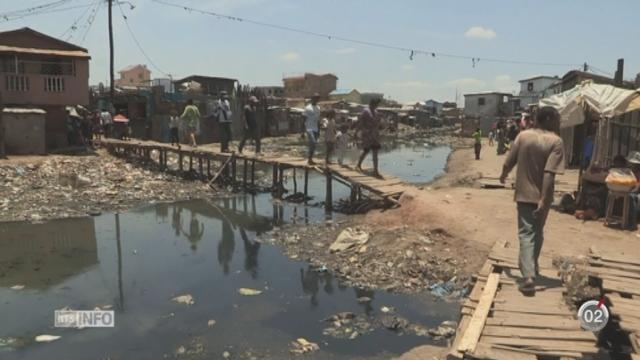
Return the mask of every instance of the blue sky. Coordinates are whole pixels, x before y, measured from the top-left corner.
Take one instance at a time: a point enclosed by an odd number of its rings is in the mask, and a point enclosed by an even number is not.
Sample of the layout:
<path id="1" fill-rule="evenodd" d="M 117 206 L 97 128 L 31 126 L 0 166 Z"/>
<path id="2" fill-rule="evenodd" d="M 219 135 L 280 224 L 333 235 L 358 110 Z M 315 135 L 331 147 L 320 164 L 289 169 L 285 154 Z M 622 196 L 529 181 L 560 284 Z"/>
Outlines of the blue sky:
<path id="1" fill-rule="evenodd" d="M 498 58 L 538 62 L 577 64 L 586 62 L 605 72 L 613 74 L 617 57 L 625 57 L 625 78 L 633 78 L 640 70 L 640 49 L 637 45 L 640 32 L 636 17 L 640 12 L 640 0 L 596 1 L 543 0 L 535 1 L 471 0 L 445 1 L 417 0 L 165 0 L 170 2 L 246 18 L 324 33 L 411 48 L 483 58 Z M 537 75 L 561 75 L 575 67 L 504 64 L 480 61 L 474 69 L 471 60 L 417 55 L 410 61 L 409 53 L 375 48 L 314 37 L 215 18 L 161 5 L 148 0 L 129 0 L 137 6 L 132 11 L 126 3 L 122 5 L 134 33 L 147 53 L 162 71 L 172 74 L 176 78 L 193 74 L 232 77 L 252 85 L 279 85 L 284 74 L 311 72 L 334 72 L 339 78 L 339 87 L 382 92 L 401 101 L 426 100 L 454 100 L 457 87 L 459 95 L 466 92 L 496 90 L 513 92 L 519 88 L 516 80 Z M 88 48 L 92 55 L 90 83 L 107 82 L 108 76 L 107 17 L 106 6 L 101 6 L 86 37 L 82 42 L 91 9 L 79 20 L 75 31 L 67 31 L 85 9 L 32 16 L 10 21 L 0 21 L 0 31 L 27 26 L 54 36 L 70 33 L 72 42 Z M 148 63 L 133 41 L 116 6 L 115 11 L 116 70 L 133 63 Z M 22 0 L 3 5 L 2 12 L 36 6 L 53 0 Z M 101 0 L 69 0 L 68 6 L 87 4 Z M 148 64 L 154 77 L 165 77 L 162 73 Z"/>

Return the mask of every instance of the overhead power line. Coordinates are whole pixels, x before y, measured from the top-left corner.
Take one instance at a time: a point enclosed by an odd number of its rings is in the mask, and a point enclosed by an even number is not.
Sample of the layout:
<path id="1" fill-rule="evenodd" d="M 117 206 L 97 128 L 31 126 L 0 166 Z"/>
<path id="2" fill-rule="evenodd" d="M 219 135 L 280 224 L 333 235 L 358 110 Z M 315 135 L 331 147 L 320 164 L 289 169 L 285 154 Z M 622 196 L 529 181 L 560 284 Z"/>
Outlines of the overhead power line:
<path id="1" fill-rule="evenodd" d="M 145 57 L 152 67 L 158 71 L 166 76 L 171 77 L 171 74 L 164 71 L 158 66 L 156 64 L 146 52 L 138 40 L 131 28 L 128 22 L 128 19 L 123 10 L 120 2 L 116 0 L 116 3 L 122 16 L 127 29 L 131 37 L 141 53 Z M 131 5 L 132 10 L 134 5 Z"/>
<path id="2" fill-rule="evenodd" d="M 233 16 L 206 10 L 194 8 L 189 6 L 173 3 L 162 0 L 151 0 L 154 2 L 169 7 L 180 8 L 188 12 L 192 12 L 215 17 L 219 19 L 245 23 L 310 36 L 378 48 L 399 51 L 403 52 L 409 55 L 409 59 L 414 60 L 415 55 L 424 55 L 432 57 L 440 57 L 462 59 L 471 61 L 473 67 L 477 66 L 480 62 L 488 62 L 527 65 L 544 66 L 572 67 L 581 67 L 583 63 L 564 63 L 542 62 L 486 57 L 480 57 L 429 50 L 411 48 L 390 44 L 352 38 L 326 33 L 317 32 L 278 24 L 263 22 L 241 17 Z"/>
<path id="3" fill-rule="evenodd" d="M 78 25 L 81 20 L 88 14 L 91 8 L 91 6 L 90 6 L 85 8 L 85 9 L 74 21 L 65 31 L 65 32 L 60 35 L 59 38 L 64 38 L 67 34 L 68 36 L 66 39 L 67 41 L 72 38 L 74 33 L 78 30 Z M 97 0 L 91 5 L 95 6 L 95 4 L 102 0 Z"/>
<path id="4" fill-rule="evenodd" d="M 84 32 L 81 40 L 81 44 L 83 44 L 95 20 L 96 16 L 100 9 L 104 1 L 98 0 L 92 12 L 89 16 L 86 23 Z"/>
<path id="5" fill-rule="evenodd" d="M 6 13 L 4 14 L 0 14 L 0 22 L 8 22 L 17 20 L 32 16 L 62 12 L 77 9 L 90 7 L 94 5 L 94 3 L 85 3 L 85 4 L 66 7 L 61 8 L 55 7 L 37 8 L 39 9 L 30 11 L 30 9 L 34 9 L 36 8 L 31 8 L 19 11 L 12 12 L 11 14 Z M 70 0 L 64 0 L 65 3 Z"/>

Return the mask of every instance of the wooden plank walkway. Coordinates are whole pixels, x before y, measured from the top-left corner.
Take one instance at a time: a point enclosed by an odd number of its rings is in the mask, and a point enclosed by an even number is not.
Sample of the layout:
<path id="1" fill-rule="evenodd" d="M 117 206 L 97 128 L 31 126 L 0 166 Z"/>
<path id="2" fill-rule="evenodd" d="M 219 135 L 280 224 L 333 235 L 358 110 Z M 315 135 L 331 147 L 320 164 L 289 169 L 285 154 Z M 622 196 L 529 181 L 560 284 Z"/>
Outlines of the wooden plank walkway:
<path id="1" fill-rule="evenodd" d="M 177 153 L 179 169 L 183 170 L 183 161 L 188 160 L 189 170 L 194 170 L 193 158 L 198 161 L 198 170 L 201 175 L 211 178 L 210 169 L 210 161 L 216 161 L 222 163 L 230 163 L 233 178 L 236 178 L 236 165 L 238 161 L 244 162 L 244 176 L 243 181 L 247 181 L 247 168 L 251 165 L 251 179 L 254 179 L 255 163 L 261 163 L 273 166 L 274 188 L 278 183 L 282 185 L 282 172 L 289 169 L 299 169 L 305 171 L 305 183 L 308 176 L 309 171 L 317 172 L 351 187 L 353 197 L 355 192 L 359 194 L 362 189 L 381 198 L 397 204 L 397 200 L 405 190 L 407 184 L 400 178 L 390 175 L 383 174 L 381 178 L 375 177 L 366 172 L 359 172 L 350 167 L 333 164 L 327 166 L 318 164 L 310 166 L 304 158 L 277 154 L 267 154 L 263 156 L 257 156 L 253 154 L 224 153 L 205 147 L 199 147 L 195 148 L 183 145 L 179 148 L 169 144 L 150 141 L 133 140 L 127 141 L 112 139 L 101 139 L 98 144 L 110 149 L 121 149 L 151 159 L 150 152 L 156 150 L 159 154 L 159 162 L 162 168 L 167 166 L 167 153 Z M 331 202 L 331 185 L 327 184 L 327 202 Z M 206 175 L 203 163 L 206 160 Z M 307 188 L 305 184 L 305 195 Z"/>
<path id="2" fill-rule="evenodd" d="M 582 330 L 575 314 L 564 301 L 563 296 L 565 290 L 552 264 L 552 259 L 543 255 L 540 259 L 540 272 L 543 277 L 534 297 L 525 297 L 518 289 L 517 280 L 520 276 L 517 264 L 518 248 L 506 248 L 504 243 L 496 243 L 490 253 L 489 258 L 478 274 L 476 283 L 467 299 L 463 303 L 462 316 L 455 340 L 448 359 L 536 359 L 540 357 L 547 358 L 582 358 L 592 356 L 598 353 L 597 340 L 593 333 Z M 498 289 L 494 291 L 491 282 L 498 278 Z"/>
<path id="3" fill-rule="evenodd" d="M 640 258 L 633 256 L 607 253 L 592 248 L 586 269 L 587 273 L 591 276 L 601 280 L 604 293 L 609 307 L 610 319 L 617 321 L 620 329 L 628 333 L 633 352 L 632 356 L 640 357 Z"/>

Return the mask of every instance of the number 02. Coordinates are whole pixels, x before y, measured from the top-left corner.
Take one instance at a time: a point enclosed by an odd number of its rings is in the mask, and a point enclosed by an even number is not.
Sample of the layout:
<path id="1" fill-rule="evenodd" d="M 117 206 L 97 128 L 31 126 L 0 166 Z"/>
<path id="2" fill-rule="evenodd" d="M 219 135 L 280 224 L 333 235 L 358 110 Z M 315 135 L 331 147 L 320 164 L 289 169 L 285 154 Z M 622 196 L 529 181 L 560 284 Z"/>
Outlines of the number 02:
<path id="1" fill-rule="evenodd" d="M 603 311 L 599 309 L 594 311 L 589 309 L 584 312 L 584 320 L 589 323 L 599 323 L 603 322 L 603 319 L 602 319 L 604 315 Z"/>

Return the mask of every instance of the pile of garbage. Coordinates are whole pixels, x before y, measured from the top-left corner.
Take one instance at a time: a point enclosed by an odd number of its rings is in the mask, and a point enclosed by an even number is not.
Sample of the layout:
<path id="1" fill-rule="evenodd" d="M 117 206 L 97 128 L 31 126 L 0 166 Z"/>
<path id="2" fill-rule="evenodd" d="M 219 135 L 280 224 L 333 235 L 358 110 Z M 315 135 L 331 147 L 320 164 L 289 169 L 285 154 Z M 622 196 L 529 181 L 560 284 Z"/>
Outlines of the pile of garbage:
<path id="1" fill-rule="evenodd" d="M 104 211 L 122 211 L 141 204 L 159 201 L 171 201 L 204 197 L 212 193 L 205 183 L 184 181 L 179 177 L 166 173 L 159 173 L 145 169 L 137 164 L 113 157 L 101 152 L 98 156 L 68 157 L 54 156 L 45 160 L 24 164 L 0 164 L 0 221 L 17 221 L 24 220 L 37 222 L 49 219 L 96 215 Z"/>
<path id="2" fill-rule="evenodd" d="M 289 257 L 310 262 L 316 268 L 330 269 L 331 273 L 347 284 L 368 288 L 379 288 L 390 291 L 403 292 L 415 292 L 427 289 L 435 296 L 452 300 L 464 297 L 470 284 L 470 277 L 462 272 L 465 260 L 448 249 L 440 249 L 443 238 L 448 235 L 437 232 L 418 232 L 407 228 L 373 230 L 365 227 L 329 222 L 330 223 L 310 224 L 303 228 L 290 226 L 275 230 L 266 235 L 265 241 L 280 245 Z"/>

